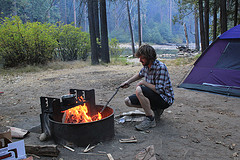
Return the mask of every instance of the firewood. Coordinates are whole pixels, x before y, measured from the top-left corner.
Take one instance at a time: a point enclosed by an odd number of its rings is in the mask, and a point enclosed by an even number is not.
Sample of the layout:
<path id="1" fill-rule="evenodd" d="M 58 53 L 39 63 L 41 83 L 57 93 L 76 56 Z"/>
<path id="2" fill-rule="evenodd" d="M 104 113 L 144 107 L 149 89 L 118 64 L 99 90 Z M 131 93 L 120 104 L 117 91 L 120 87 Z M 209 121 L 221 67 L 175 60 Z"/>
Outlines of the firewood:
<path id="1" fill-rule="evenodd" d="M 27 154 L 34 154 L 40 156 L 46 156 L 57 157 L 59 153 L 59 150 L 57 149 L 57 145 L 25 145 L 25 147 Z"/>
<path id="2" fill-rule="evenodd" d="M 21 128 L 6 126 L 9 127 L 11 130 L 11 136 L 14 138 L 23 138 L 30 132 L 28 130 L 22 129 Z"/>

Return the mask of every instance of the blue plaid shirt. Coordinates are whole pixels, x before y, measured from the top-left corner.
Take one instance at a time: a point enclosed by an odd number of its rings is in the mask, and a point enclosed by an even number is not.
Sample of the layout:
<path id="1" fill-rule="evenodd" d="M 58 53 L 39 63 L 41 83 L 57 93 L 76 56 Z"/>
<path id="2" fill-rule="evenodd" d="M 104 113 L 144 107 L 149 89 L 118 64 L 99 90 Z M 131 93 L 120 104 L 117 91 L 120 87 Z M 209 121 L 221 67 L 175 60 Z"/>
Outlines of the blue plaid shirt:
<path id="1" fill-rule="evenodd" d="M 168 71 L 166 65 L 158 60 L 155 60 L 149 69 L 148 66 L 144 66 L 140 71 L 139 74 L 141 77 L 145 77 L 145 81 L 154 85 L 158 94 L 170 105 L 172 105 L 174 100 L 174 94 L 170 79 Z"/>

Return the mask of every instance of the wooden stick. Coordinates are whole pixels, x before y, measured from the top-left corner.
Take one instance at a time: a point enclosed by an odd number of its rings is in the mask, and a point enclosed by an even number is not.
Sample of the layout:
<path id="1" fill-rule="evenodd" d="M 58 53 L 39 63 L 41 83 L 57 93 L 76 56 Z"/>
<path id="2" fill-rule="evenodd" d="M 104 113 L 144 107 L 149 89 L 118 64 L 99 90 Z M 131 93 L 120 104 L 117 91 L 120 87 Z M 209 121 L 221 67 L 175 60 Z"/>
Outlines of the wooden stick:
<path id="1" fill-rule="evenodd" d="M 107 155 L 109 159 L 110 160 L 114 160 L 114 159 L 110 153 L 107 154 Z"/>
<path id="2" fill-rule="evenodd" d="M 38 156 L 34 154 L 27 154 L 30 156 L 40 159 L 41 157 Z"/>
<path id="3" fill-rule="evenodd" d="M 75 151 L 75 150 L 65 145 L 63 145 L 63 147 L 73 152 Z"/>
<path id="4" fill-rule="evenodd" d="M 93 149 L 94 147 L 95 149 L 95 146 L 91 146 L 89 149 L 90 143 L 84 150 L 83 152 L 85 153 Z"/>
<path id="5" fill-rule="evenodd" d="M 79 153 L 77 154 L 90 155 L 105 155 L 107 154 L 101 153 Z"/>

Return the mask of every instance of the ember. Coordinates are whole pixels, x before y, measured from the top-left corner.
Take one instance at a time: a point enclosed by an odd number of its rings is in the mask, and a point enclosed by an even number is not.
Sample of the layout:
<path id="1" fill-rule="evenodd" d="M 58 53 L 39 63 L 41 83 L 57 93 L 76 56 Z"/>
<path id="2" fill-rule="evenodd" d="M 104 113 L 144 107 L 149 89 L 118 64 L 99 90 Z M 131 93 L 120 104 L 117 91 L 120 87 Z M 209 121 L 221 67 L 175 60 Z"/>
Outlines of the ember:
<path id="1" fill-rule="evenodd" d="M 102 119 L 102 115 L 98 112 L 98 114 L 91 116 L 88 115 L 89 111 L 88 110 L 87 104 L 85 103 L 83 105 L 79 105 L 77 106 L 64 111 L 61 111 L 64 113 L 63 120 L 64 123 L 82 123 L 91 122 L 95 121 L 100 120 Z M 81 97 L 80 96 L 79 100 L 84 102 L 86 101 Z"/>

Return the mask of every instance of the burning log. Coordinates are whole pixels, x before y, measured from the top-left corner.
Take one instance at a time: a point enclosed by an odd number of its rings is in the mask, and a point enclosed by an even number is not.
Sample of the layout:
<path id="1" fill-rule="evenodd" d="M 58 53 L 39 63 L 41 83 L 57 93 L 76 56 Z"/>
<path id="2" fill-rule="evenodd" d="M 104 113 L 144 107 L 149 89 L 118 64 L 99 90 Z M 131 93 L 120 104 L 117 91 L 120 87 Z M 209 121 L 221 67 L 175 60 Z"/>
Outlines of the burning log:
<path id="1" fill-rule="evenodd" d="M 45 156 L 56 157 L 58 156 L 60 151 L 57 149 L 57 145 L 25 145 L 25 147 L 27 154 L 34 154 L 40 156 Z"/>

